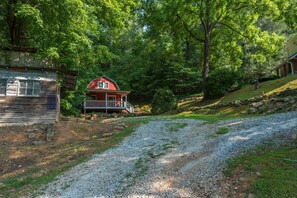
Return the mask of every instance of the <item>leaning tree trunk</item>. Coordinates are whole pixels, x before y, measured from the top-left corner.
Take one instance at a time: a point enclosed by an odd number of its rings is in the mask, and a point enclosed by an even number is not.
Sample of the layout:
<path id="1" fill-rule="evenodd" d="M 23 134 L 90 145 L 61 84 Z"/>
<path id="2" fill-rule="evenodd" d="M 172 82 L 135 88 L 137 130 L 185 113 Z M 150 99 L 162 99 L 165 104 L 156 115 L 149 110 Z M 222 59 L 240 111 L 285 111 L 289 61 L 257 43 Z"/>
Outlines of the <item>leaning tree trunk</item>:
<path id="1" fill-rule="evenodd" d="M 206 85 L 209 72 L 209 60 L 210 42 L 210 28 L 207 27 L 205 32 L 204 49 L 204 53 L 203 68 L 202 72 L 203 86 L 203 99 L 209 98 L 208 97 L 208 90 Z"/>

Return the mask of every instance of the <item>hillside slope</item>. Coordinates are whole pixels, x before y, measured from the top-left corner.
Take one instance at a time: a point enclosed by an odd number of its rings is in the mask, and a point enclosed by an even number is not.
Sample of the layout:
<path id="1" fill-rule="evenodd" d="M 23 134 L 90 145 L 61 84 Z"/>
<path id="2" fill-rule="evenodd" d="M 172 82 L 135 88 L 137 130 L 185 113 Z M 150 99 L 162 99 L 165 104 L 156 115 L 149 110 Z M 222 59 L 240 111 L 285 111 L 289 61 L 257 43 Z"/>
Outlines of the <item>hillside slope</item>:
<path id="1" fill-rule="evenodd" d="M 270 113 L 289 111 L 293 108 L 287 108 L 288 102 L 292 103 L 296 103 L 295 100 L 297 96 L 297 75 L 284 78 L 268 81 L 260 83 L 260 89 L 255 90 L 253 85 L 248 85 L 239 90 L 232 92 L 224 97 L 213 100 L 209 100 L 203 101 L 202 97 L 198 97 L 188 98 L 180 101 L 178 107 L 182 115 L 193 114 L 208 114 L 222 116 L 239 116 L 243 114 L 248 111 L 252 107 L 259 107 L 264 108 L 260 111 L 254 110 L 250 114 L 259 113 L 266 113 L 266 109 L 268 109 L 272 106 L 278 105 L 279 107 L 273 111 L 267 112 Z"/>
<path id="2" fill-rule="evenodd" d="M 243 100 L 249 99 L 254 97 L 258 97 L 264 95 L 269 96 L 273 94 L 281 92 L 289 88 L 292 89 L 297 89 L 297 75 L 293 76 L 291 76 L 274 80 L 268 81 L 261 83 L 260 84 L 260 88 L 256 90 L 255 90 L 253 85 L 250 85 L 246 86 L 239 90 L 232 92 L 220 100 L 220 103 L 225 103 L 232 102 L 238 100 L 240 101 Z"/>

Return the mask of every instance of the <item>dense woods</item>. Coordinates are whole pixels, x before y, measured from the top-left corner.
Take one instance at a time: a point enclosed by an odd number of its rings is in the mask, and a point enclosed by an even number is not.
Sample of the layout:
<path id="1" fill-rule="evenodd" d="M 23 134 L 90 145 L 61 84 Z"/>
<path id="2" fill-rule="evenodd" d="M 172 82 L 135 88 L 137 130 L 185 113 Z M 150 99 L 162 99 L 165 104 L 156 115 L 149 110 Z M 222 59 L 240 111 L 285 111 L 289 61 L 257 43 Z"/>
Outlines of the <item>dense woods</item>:
<path id="1" fill-rule="evenodd" d="M 286 54 L 281 50 L 285 42 L 296 32 L 297 25 L 297 0 L 250 0 L 246 1 L 228 0 L 131 0 L 21 0 L 6 0 L 0 2 L 0 49 L 37 49 L 37 56 L 41 58 L 47 57 L 53 59 L 59 67 L 78 70 L 77 90 L 67 92 L 62 102 L 63 109 L 67 113 L 75 113 L 80 108 L 88 82 L 93 79 L 104 74 L 116 80 L 121 88 L 125 90 L 131 90 L 131 97 L 134 101 L 151 100 L 157 89 L 164 88 L 169 89 L 176 95 L 185 95 L 203 92 L 204 98 L 217 97 L 223 95 L 247 83 L 251 83 L 256 79 L 273 75 L 271 71 Z"/>

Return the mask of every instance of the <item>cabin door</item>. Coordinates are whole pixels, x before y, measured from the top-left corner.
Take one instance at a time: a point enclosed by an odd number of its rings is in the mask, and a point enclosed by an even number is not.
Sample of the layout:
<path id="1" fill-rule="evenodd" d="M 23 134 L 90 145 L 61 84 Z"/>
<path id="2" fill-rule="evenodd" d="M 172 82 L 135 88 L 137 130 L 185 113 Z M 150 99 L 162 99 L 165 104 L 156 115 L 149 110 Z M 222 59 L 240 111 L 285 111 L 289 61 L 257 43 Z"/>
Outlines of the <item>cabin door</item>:
<path id="1" fill-rule="evenodd" d="M 111 107 L 115 107 L 116 105 L 116 96 L 108 96 L 108 106 Z"/>

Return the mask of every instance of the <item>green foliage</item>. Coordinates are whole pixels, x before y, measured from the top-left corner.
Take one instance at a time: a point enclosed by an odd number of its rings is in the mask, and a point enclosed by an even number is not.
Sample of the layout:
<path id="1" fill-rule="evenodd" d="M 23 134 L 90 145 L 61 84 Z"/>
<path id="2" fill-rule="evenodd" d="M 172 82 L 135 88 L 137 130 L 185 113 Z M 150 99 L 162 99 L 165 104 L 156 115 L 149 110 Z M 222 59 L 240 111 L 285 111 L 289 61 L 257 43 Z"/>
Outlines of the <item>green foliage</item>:
<path id="1" fill-rule="evenodd" d="M 154 95 L 153 100 L 151 106 L 152 106 L 152 110 L 151 110 L 153 114 L 161 114 L 177 108 L 177 101 L 176 97 L 171 90 L 167 89 L 158 89 Z"/>
<path id="2" fill-rule="evenodd" d="M 264 63 L 267 59 L 266 56 L 271 56 L 276 54 L 283 39 L 282 37 L 272 31 L 268 31 L 261 27 L 257 22 L 262 19 L 266 18 L 275 21 L 281 21 L 287 12 L 286 10 L 292 3 L 288 0 L 281 1 L 277 0 L 273 0 L 240 2 L 232 0 L 220 1 L 202 1 L 198 2 L 193 0 L 178 0 L 168 1 L 160 0 L 149 4 L 152 12 L 160 14 L 151 18 L 159 21 L 154 23 L 162 27 L 166 30 L 169 28 L 174 37 L 181 38 L 190 38 L 194 43 L 203 45 L 201 50 L 204 57 L 201 61 L 203 66 L 202 74 L 204 93 L 206 97 L 208 96 L 206 86 L 208 76 L 208 72 L 213 70 L 218 67 L 222 67 L 231 66 L 233 69 L 239 66 L 242 62 L 240 57 L 244 55 L 243 53 L 244 43 L 254 46 L 251 56 L 252 61 L 258 66 L 265 67 Z M 257 68 L 259 73 L 263 68 Z"/>
<path id="3" fill-rule="evenodd" d="M 79 94 L 79 92 L 69 91 L 63 99 L 61 99 L 61 108 L 64 115 L 74 115 L 78 116 L 80 113 L 82 109 L 82 105 L 84 100 L 84 93 Z"/>
<path id="4" fill-rule="evenodd" d="M 204 97 L 209 98 L 214 98 L 226 95 L 227 94 L 231 91 L 239 88 L 241 83 L 240 82 L 238 73 L 230 68 L 218 68 L 212 72 L 207 80 L 206 85 L 208 91 L 208 95 Z"/>
<path id="5" fill-rule="evenodd" d="M 233 85 L 225 85 L 221 91 L 220 86 L 213 83 L 220 83 L 222 79 L 214 80 L 216 70 L 222 67 L 241 72 L 240 78 L 247 82 L 254 77 L 270 74 L 271 70 L 281 58 L 279 51 L 285 37 L 292 33 L 296 27 L 296 2 L 287 0 L 272 0 L 239 2 L 234 0 L 214 1 L 198 1 L 173 0 L 169 1 L 161 0 L 152 1 L 128 0 L 103 0 L 99 1 L 69 0 L 65 1 L 55 0 L 50 1 L 30 0 L 24 1 L 17 0 L 13 1 L 0 1 L 0 10 L 0 44 L 0 48 L 10 48 L 16 46 L 38 48 L 37 57 L 42 58 L 49 58 L 55 61 L 59 67 L 78 70 L 79 74 L 76 93 L 63 90 L 62 108 L 65 114 L 71 114 L 79 112 L 84 95 L 84 91 L 89 81 L 103 74 L 108 75 L 116 81 L 122 89 L 131 91 L 130 100 L 151 100 L 157 88 L 169 88 L 176 95 L 187 95 L 201 92 L 204 84 L 202 76 L 205 52 L 204 43 L 207 37 L 204 33 L 209 31 L 209 59 L 210 79 L 208 83 L 214 91 L 210 90 L 212 97 L 226 93 L 233 89 Z"/>

